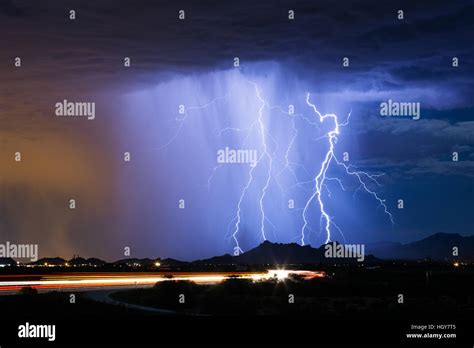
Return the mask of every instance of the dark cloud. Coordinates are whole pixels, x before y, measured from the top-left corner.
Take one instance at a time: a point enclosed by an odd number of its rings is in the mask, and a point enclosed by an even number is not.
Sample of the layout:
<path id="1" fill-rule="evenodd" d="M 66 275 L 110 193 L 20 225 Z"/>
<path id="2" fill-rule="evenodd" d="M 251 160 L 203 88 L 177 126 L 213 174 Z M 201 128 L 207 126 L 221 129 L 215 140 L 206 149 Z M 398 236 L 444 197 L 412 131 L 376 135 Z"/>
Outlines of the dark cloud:
<path id="1" fill-rule="evenodd" d="M 296 0 L 191 1 L 117 0 L 85 1 L 74 0 L 22 1 L 0 1 L 0 143 L 2 166 L 1 183 L 5 188 L 1 209 L 3 230 L 22 238 L 28 235 L 44 240 L 44 253 L 75 252 L 101 253 L 100 244 L 111 243 L 104 257 L 116 257 L 123 246 L 132 243 L 151 256 L 156 223 L 153 199 L 146 195 L 157 180 L 153 174 L 165 172 L 171 182 L 174 178 L 173 169 L 150 171 L 144 188 L 142 172 L 148 172 L 149 163 L 141 157 L 140 170 L 126 172 L 114 160 L 131 144 L 140 152 L 139 142 L 156 120 L 151 117 L 141 127 L 122 129 L 120 114 L 125 113 L 124 94 L 139 91 L 151 96 L 153 88 L 178 76 L 183 79 L 231 69 L 234 56 L 241 59 L 241 71 L 264 75 L 278 70 L 282 77 L 313 93 L 317 101 L 343 112 L 353 109 L 351 127 L 343 130 L 352 143 L 341 138 L 340 145 L 357 152 L 354 161 L 366 168 L 388 172 L 394 197 L 403 193 L 419 203 L 423 188 L 401 186 L 395 181 L 404 178 L 417 179 L 433 175 L 432 186 L 452 181 L 455 189 L 466 187 L 473 174 L 474 120 L 474 45 L 474 8 L 471 1 L 428 0 L 387 2 L 354 0 L 341 2 Z M 97 102 L 102 117 L 92 123 L 59 121 L 52 116 L 54 102 L 67 97 Z M 422 115 L 419 121 L 380 118 L 379 103 L 389 99 L 421 102 Z M 80 192 L 88 208 L 76 217 L 61 216 L 52 224 L 58 206 L 70 193 Z M 121 198 L 116 186 L 123 174 L 139 188 Z M 125 223 L 108 202 L 126 202 L 137 203 L 127 209 L 130 217 Z M 32 159 L 20 167 L 11 166 L 11 156 L 18 148 Z M 172 237 L 160 242 L 184 257 L 192 255 L 175 246 Z M 459 151 L 462 159 L 456 163 L 448 160 L 452 151 Z M 132 68 L 123 69 L 124 56 L 132 57 Z M 351 68 L 341 67 L 342 56 L 351 58 Z M 22 69 L 13 67 L 13 57 L 22 57 Z M 186 10 L 186 21 L 179 21 L 177 17 L 179 9 Z M 71 22 L 67 16 L 70 9 L 76 10 L 77 19 Z M 455 56 L 460 58 L 460 67 L 453 68 L 450 61 Z M 294 22 L 286 19 L 290 8 L 297 14 Z M 170 209 L 156 218 L 161 221 L 175 212 Z M 399 21 L 396 17 L 398 9 L 404 10 L 405 20 Z M 95 247 L 87 246 L 102 230 Z M 198 90 L 196 94 L 206 99 L 206 91 Z M 157 113 L 160 122 L 170 115 Z M 123 226 L 137 234 L 131 237 Z M 213 234 L 209 233 L 207 242 L 212 243 Z M 134 121 L 141 116 L 130 112 Z M 27 220 L 19 210 L 23 205 Z M 180 237 L 190 233 L 183 228 Z M 195 250 L 193 256 L 206 256 Z M 424 232 L 433 226 L 427 222 Z M 407 224 L 405 231 L 414 230 Z"/>
<path id="2" fill-rule="evenodd" d="M 5 0 L 0 3 L 0 16 L 4 16 L 19 17 L 24 16 L 28 13 L 27 12 L 26 8 L 20 5 L 17 1 L 13 0 Z"/>

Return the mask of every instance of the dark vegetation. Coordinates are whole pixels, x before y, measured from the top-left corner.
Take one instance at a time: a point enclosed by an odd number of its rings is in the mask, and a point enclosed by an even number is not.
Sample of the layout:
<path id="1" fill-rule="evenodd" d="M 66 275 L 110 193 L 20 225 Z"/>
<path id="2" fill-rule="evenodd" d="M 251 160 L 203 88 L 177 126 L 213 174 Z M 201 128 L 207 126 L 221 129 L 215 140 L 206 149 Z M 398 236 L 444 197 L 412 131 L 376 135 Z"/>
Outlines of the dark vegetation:
<path id="1" fill-rule="evenodd" d="M 157 283 L 154 288 L 123 291 L 113 294 L 114 298 L 121 301 L 159 308 L 172 309 L 182 313 L 247 316 L 248 315 L 284 315 L 302 317 L 361 319 L 381 319 L 446 318 L 468 319 L 474 316 L 474 271 L 448 270 L 396 269 L 380 270 L 352 269 L 338 272 L 332 276 L 324 279 L 304 280 L 298 277 L 292 277 L 283 281 L 272 280 L 257 282 L 233 277 L 217 285 L 198 285 L 184 281 L 171 281 Z M 398 294 L 404 294 L 404 304 L 398 304 Z M 179 303 L 179 294 L 185 294 L 185 303 Z M 289 303 L 289 294 L 294 294 L 294 303 Z"/>

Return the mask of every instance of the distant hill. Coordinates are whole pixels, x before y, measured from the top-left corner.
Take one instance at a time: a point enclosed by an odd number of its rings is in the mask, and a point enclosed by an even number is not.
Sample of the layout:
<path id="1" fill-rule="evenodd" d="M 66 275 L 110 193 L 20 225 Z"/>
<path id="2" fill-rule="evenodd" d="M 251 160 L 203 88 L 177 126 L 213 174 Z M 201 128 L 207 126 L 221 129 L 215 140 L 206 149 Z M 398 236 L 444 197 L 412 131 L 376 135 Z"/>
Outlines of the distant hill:
<path id="1" fill-rule="evenodd" d="M 160 261 L 161 266 L 178 266 L 186 264 L 188 264 L 188 262 L 184 261 L 182 261 L 170 258 L 167 258 Z"/>
<path id="2" fill-rule="evenodd" d="M 7 266 L 16 266 L 17 264 L 17 263 L 13 258 L 7 257 L 0 257 L 0 267 Z"/>
<path id="3" fill-rule="evenodd" d="M 225 255 L 208 259 L 196 261 L 203 264 L 232 264 L 251 265 L 274 264 L 346 264 L 359 263 L 355 258 L 328 258 L 324 256 L 325 252 L 324 245 L 319 248 L 314 248 L 308 245 L 304 246 L 294 243 L 287 244 L 281 243 L 274 243 L 266 241 L 256 247 L 238 256 Z M 373 263 L 377 261 L 372 255 L 366 255 L 363 263 Z"/>
<path id="4" fill-rule="evenodd" d="M 474 236 L 466 237 L 457 234 L 437 233 L 421 240 L 406 244 L 386 242 L 380 243 L 368 244 L 366 248 L 368 253 L 370 253 L 381 259 L 406 260 L 420 260 L 428 258 L 435 260 L 453 260 L 453 247 L 458 247 L 459 255 L 458 259 L 463 260 L 474 260 Z"/>
<path id="5" fill-rule="evenodd" d="M 106 264 L 106 262 L 97 258 L 92 258 L 86 259 L 81 257 L 77 257 L 68 261 L 68 264 L 72 266 L 84 265 L 93 266 L 100 266 Z"/>
<path id="6" fill-rule="evenodd" d="M 324 251 L 322 248 L 316 249 L 308 245 L 304 246 L 294 243 L 286 244 L 272 243 L 268 241 L 265 241 L 257 247 L 248 251 L 240 256 L 236 257 L 237 263 L 252 264 L 264 264 L 268 263 L 275 264 L 290 264 L 313 263 L 319 263 L 327 260 L 324 256 Z"/>
<path id="7" fill-rule="evenodd" d="M 86 258 L 86 262 L 89 264 L 96 265 L 103 265 L 107 263 L 103 260 L 96 258 L 89 258 L 87 260 Z"/>
<path id="8" fill-rule="evenodd" d="M 208 259 L 198 260 L 197 260 L 192 263 L 199 264 L 208 264 L 219 265 L 230 264 L 234 264 L 236 261 L 233 256 L 229 254 L 225 254 L 225 255 L 213 257 Z"/>
<path id="9" fill-rule="evenodd" d="M 457 234 L 437 233 L 421 240 L 406 244 L 395 242 L 378 242 L 365 245 L 365 258 L 364 263 L 368 264 L 383 260 L 422 260 L 428 258 L 435 260 L 453 260 L 453 247 L 458 247 L 459 257 L 455 258 L 462 260 L 474 260 L 474 236 L 466 237 Z M 323 245 L 318 248 L 314 248 L 308 245 L 304 246 L 295 243 L 285 244 L 266 241 L 256 247 L 238 256 L 232 256 L 228 254 L 207 259 L 195 261 L 195 263 L 208 264 L 316 264 L 332 264 L 358 262 L 354 259 L 334 258 L 326 258 L 324 254 L 325 250 Z"/>
<path id="10" fill-rule="evenodd" d="M 53 257 L 55 258 L 42 258 L 34 262 L 32 262 L 29 264 L 36 265 L 44 265 L 57 266 L 65 264 L 66 260 L 62 258 L 58 257 Z"/>
<path id="11" fill-rule="evenodd" d="M 154 260 L 147 258 L 140 259 L 136 258 L 131 258 L 127 259 L 124 259 L 113 262 L 114 265 L 123 265 L 132 266 L 136 265 L 145 266 L 153 266 L 157 260 Z"/>
<path id="12" fill-rule="evenodd" d="M 308 245 L 304 246 L 294 243 L 285 244 L 266 241 L 258 246 L 238 256 L 234 256 L 227 254 L 206 259 L 189 262 L 168 258 L 162 260 L 145 258 L 141 259 L 135 258 L 124 259 L 109 263 L 96 258 L 85 259 L 80 256 L 67 261 L 71 265 L 89 265 L 96 266 L 109 265 L 134 267 L 139 266 L 145 267 L 154 266 L 157 261 L 164 267 L 175 267 L 189 265 L 248 265 L 301 264 L 344 264 L 359 263 L 355 258 L 325 258 L 325 245 L 315 248 Z M 407 244 L 395 242 L 386 242 L 369 243 L 365 245 L 365 255 L 364 264 L 373 264 L 385 260 L 422 260 L 428 258 L 435 260 L 451 261 L 455 259 L 470 261 L 474 261 L 474 236 L 465 237 L 458 234 L 437 233 L 426 238 Z M 65 264 L 66 260 L 59 257 L 53 258 L 43 258 L 30 264 L 35 265 L 47 265 L 52 266 Z M 0 264 L 16 264 L 16 260 L 4 258 L 0 260 Z M 452 255 L 453 247 L 458 247 L 459 253 L 458 258 Z"/>

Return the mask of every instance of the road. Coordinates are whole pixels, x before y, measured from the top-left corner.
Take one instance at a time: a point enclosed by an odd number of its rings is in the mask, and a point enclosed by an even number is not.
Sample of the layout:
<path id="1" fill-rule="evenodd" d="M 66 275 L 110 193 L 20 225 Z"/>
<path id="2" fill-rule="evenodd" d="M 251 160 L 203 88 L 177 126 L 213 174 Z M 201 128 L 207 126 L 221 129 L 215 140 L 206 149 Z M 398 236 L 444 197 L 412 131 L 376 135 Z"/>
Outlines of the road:
<path id="1" fill-rule="evenodd" d="M 104 303 L 108 304 L 117 305 L 123 306 L 127 308 L 163 315 L 175 315 L 179 314 L 176 311 L 138 305 L 120 301 L 113 299 L 110 295 L 115 291 L 107 290 L 101 290 L 99 291 L 91 291 L 87 292 L 87 296 L 91 299 L 95 301 Z"/>
<path id="2" fill-rule="evenodd" d="M 55 291 L 87 291 L 102 290 L 106 289 L 111 290 L 144 287 L 150 287 L 158 282 L 174 280 L 185 280 L 203 284 L 214 284 L 222 281 L 232 276 L 237 276 L 244 279 L 261 280 L 275 278 L 282 280 L 286 278 L 291 274 L 298 274 L 302 276 L 306 279 L 321 277 L 325 276 L 324 272 L 284 270 L 269 270 L 266 272 L 184 272 L 180 273 L 158 272 L 143 273 L 125 272 L 120 273 L 116 272 L 106 272 L 88 273 L 74 272 L 47 274 L 5 275 L 0 275 L 0 294 L 10 294 L 17 293 L 20 288 L 27 287 L 31 287 L 36 289 L 40 292 Z"/>

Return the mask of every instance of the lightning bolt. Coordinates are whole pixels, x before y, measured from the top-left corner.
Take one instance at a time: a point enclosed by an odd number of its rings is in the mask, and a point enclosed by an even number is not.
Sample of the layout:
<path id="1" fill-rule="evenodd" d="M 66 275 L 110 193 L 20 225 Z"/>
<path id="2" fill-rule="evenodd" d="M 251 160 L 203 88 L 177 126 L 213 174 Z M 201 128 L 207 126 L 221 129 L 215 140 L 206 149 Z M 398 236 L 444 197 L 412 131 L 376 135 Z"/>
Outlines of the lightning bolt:
<path id="1" fill-rule="evenodd" d="M 260 222 L 260 231 L 262 239 L 266 241 L 265 223 L 268 219 L 266 218 L 264 206 L 264 200 L 270 183 L 273 164 L 273 157 L 268 153 L 267 136 L 267 132 L 263 120 L 263 111 L 266 105 L 266 101 L 262 98 L 260 89 L 257 83 L 247 80 L 245 81 L 254 87 L 257 99 L 260 101 L 260 105 L 257 118 L 250 127 L 250 130 L 243 144 L 245 144 L 253 129 L 258 125 L 259 130 L 262 143 L 263 150 L 256 162 L 251 168 L 249 172 L 249 177 L 245 186 L 242 191 L 238 201 L 236 214 L 233 220 L 235 223 L 231 238 L 235 241 L 234 253 L 238 254 L 243 252 L 240 246 L 237 238 L 240 228 L 241 221 L 242 203 L 246 195 L 248 190 L 252 183 L 254 178 L 254 171 L 265 156 L 268 160 L 268 170 L 265 184 L 263 186 L 259 200 L 260 213 L 261 217 Z"/>
<path id="2" fill-rule="evenodd" d="M 213 105 L 219 101 L 224 100 L 228 98 L 228 94 L 226 94 L 226 95 L 214 98 L 205 104 L 204 104 L 200 106 L 195 106 L 185 107 L 184 110 L 183 116 L 180 118 L 176 118 L 177 123 L 178 121 L 178 126 L 176 130 L 169 140 L 158 148 L 158 150 L 161 150 L 167 147 L 172 143 L 173 143 L 180 133 L 185 124 L 185 122 L 189 116 L 190 115 L 189 111 L 198 110 L 203 110 Z"/>
<path id="3" fill-rule="evenodd" d="M 255 181 L 257 168 L 264 168 L 263 182 L 259 188 L 257 198 L 259 215 L 260 235 L 261 240 L 267 240 L 267 227 L 272 227 L 275 232 L 277 227 L 270 221 L 265 211 L 265 204 L 272 181 L 276 183 L 282 192 L 282 197 L 295 187 L 306 189 L 309 195 L 302 209 L 302 226 L 298 238 L 301 244 L 305 246 L 307 234 L 312 231 L 309 217 L 311 208 L 315 202 L 319 208 L 320 216 L 320 233 L 325 233 L 325 243 L 331 241 L 332 236 L 331 231 L 335 230 L 345 240 L 344 234 L 328 211 L 326 205 L 326 198 L 332 198 L 328 183 L 333 182 L 337 184 L 342 191 L 346 191 L 342 178 L 327 175 L 331 165 L 341 167 L 348 178 L 354 178 L 359 185 L 353 194 L 364 191 L 376 200 L 393 225 L 393 217 L 388 208 L 384 199 L 375 191 L 371 189 L 371 185 L 382 186 L 378 180 L 384 173 L 368 173 L 350 164 L 346 164 L 338 159 L 335 153 L 335 149 L 341 129 L 349 124 L 351 112 L 344 122 L 340 122 L 336 114 L 321 114 L 315 105 L 310 100 L 310 93 L 306 93 L 306 104 L 312 111 L 312 118 L 300 113 L 296 114 L 288 112 L 279 106 L 273 106 L 264 99 L 261 88 L 257 83 L 244 78 L 245 83 L 251 85 L 255 92 L 255 97 L 258 102 L 258 108 L 255 118 L 251 120 L 249 125 L 244 128 L 227 127 L 214 131 L 214 136 L 221 136 L 225 133 L 232 132 L 244 133 L 242 148 L 244 148 L 252 135 L 257 133 L 261 149 L 256 161 L 247 172 L 247 179 L 244 186 L 240 192 L 233 217 L 227 226 L 227 230 L 234 245 L 234 255 L 243 253 L 238 237 L 241 230 L 242 220 L 242 210 L 245 199 Z M 290 159 L 299 135 L 296 119 L 304 121 L 304 125 L 315 128 L 318 132 L 315 141 L 326 140 L 327 150 L 324 154 L 322 162 L 314 174 L 303 165 Z M 291 118 L 291 125 L 292 133 L 281 156 L 276 158 L 278 143 L 271 135 L 265 124 L 264 110 L 277 110 Z M 185 108 L 184 116 L 176 119 L 179 123 L 175 132 L 171 137 L 160 149 L 167 147 L 178 137 L 187 119 L 193 110 L 203 110 L 229 97 L 231 90 L 226 95 L 212 99 L 204 105 Z M 288 172 L 294 180 L 295 184 L 284 190 L 278 179 L 284 172 Z M 217 164 L 212 170 L 207 182 L 209 190 L 216 173 L 224 164 Z M 302 170 L 311 178 L 300 182 L 298 175 Z M 277 171 L 276 166 L 281 164 Z M 329 131 L 324 131 L 329 126 Z"/>
<path id="4" fill-rule="evenodd" d="M 247 128 L 243 129 L 232 127 L 226 127 L 222 129 L 213 131 L 216 136 L 220 136 L 225 132 L 248 132 L 242 145 L 244 147 L 255 128 L 259 131 L 263 150 L 255 164 L 249 169 L 249 177 L 245 186 L 242 191 L 238 201 L 236 215 L 230 224 L 234 223 L 234 228 L 231 236 L 235 244 L 234 251 L 242 253 L 237 237 L 240 229 L 243 201 L 250 187 L 254 180 L 254 172 L 261 162 L 266 158 L 268 162 L 268 169 L 264 186 L 258 199 L 260 210 L 260 232 L 262 240 L 267 240 L 265 227 L 266 222 L 275 227 L 267 217 L 265 213 L 264 204 L 265 198 L 272 179 L 273 161 L 273 156 L 269 153 L 267 139 L 269 137 L 263 119 L 263 113 L 266 103 L 261 94 L 261 91 L 257 83 L 246 79 L 245 82 L 252 85 L 255 90 L 256 97 L 260 103 L 258 111 L 258 115 L 254 122 Z M 179 123 L 176 130 L 169 140 L 158 148 L 160 150 L 165 148 L 172 144 L 179 135 L 187 119 L 193 110 L 203 110 L 213 105 L 219 101 L 227 99 L 230 93 L 223 96 L 215 98 L 204 104 L 199 106 L 186 107 L 182 117 L 176 119 Z M 208 179 L 208 189 L 210 189 L 212 181 L 218 169 L 222 167 L 221 163 L 212 168 L 211 174 Z"/>
<path id="5" fill-rule="evenodd" d="M 322 115 L 317 109 L 315 105 L 310 102 L 310 94 L 307 92 L 306 102 L 314 111 L 319 117 L 319 122 L 323 123 L 324 120 L 329 118 L 334 121 L 334 128 L 327 133 L 329 149 L 325 156 L 320 169 L 314 180 L 315 185 L 313 193 L 307 201 L 304 207 L 302 217 L 304 222 L 301 231 L 301 244 L 305 246 L 305 231 L 308 226 L 307 213 L 312 202 L 316 197 L 319 204 L 322 217 L 325 221 L 326 240 L 325 243 L 329 243 L 331 236 L 330 228 L 331 224 L 331 220 L 325 209 L 323 200 L 322 199 L 322 188 L 325 183 L 327 170 L 334 156 L 334 147 L 337 140 L 337 136 L 339 133 L 339 125 L 337 117 L 335 114 L 328 114 Z"/>
<path id="6" fill-rule="evenodd" d="M 347 165 L 340 161 L 334 156 L 334 159 L 337 164 L 343 167 L 348 175 L 353 176 L 357 178 L 360 184 L 358 191 L 362 188 L 375 199 L 379 202 L 379 206 L 383 208 L 384 212 L 389 218 L 393 226 L 394 222 L 393 215 L 391 214 L 386 205 L 384 199 L 380 198 L 376 192 L 369 189 L 366 183 L 362 179 L 362 177 L 366 177 L 378 186 L 381 186 L 379 182 L 376 179 L 376 177 L 384 175 L 384 173 L 372 174 L 362 171 L 351 171 L 351 165 Z M 354 194 L 358 192 L 356 191 Z"/>
<path id="7" fill-rule="evenodd" d="M 332 129 L 325 135 L 321 138 L 327 138 L 329 147 L 322 163 L 319 171 L 313 180 L 314 184 L 313 194 L 308 199 L 304 207 L 302 216 L 303 220 L 303 225 L 301 229 L 301 245 L 305 245 L 305 232 L 309 224 L 307 217 L 308 211 L 312 203 L 316 198 L 320 207 L 321 217 L 320 222 L 324 219 L 324 229 L 326 233 L 326 237 L 325 244 L 331 240 L 331 232 L 330 227 L 333 226 L 339 231 L 344 238 L 341 229 L 331 219 L 325 208 L 324 202 L 322 198 L 322 188 L 324 187 L 328 190 L 329 198 L 331 194 L 325 182 L 331 180 L 335 180 L 340 185 L 341 189 L 345 191 L 342 181 L 338 178 L 333 178 L 327 177 L 327 172 L 333 160 L 338 165 L 342 166 L 348 175 L 356 178 L 360 184 L 356 192 L 362 189 L 373 197 L 379 204 L 384 209 L 384 213 L 388 216 L 393 226 L 394 223 L 393 217 L 385 204 L 385 200 L 379 197 L 377 193 L 369 188 L 367 184 L 362 178 L 364 177 L 379 186 L 380 184 L 376 178 L 384 173 L 372 174 L 358 170 L 352 170 L 352 165 L 347 165 L 337 159 L 334 153 L 334 148 L 337 142 L 341 127 L 348 126 L 351 112 L 344 123 L 340 123 L 336 114 L 327 114 L 323 115 L 319 112 L 314 104 L 310 102 L 310 94 L 307 92 L 306 99 L 307 106 L 310 106 L 318 117 L 320 123 L 322 123 L 327 119 L 333 120 L 334 125 Z"/>

